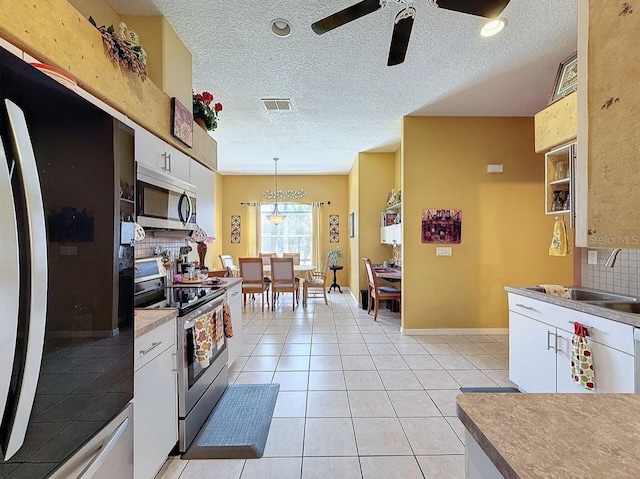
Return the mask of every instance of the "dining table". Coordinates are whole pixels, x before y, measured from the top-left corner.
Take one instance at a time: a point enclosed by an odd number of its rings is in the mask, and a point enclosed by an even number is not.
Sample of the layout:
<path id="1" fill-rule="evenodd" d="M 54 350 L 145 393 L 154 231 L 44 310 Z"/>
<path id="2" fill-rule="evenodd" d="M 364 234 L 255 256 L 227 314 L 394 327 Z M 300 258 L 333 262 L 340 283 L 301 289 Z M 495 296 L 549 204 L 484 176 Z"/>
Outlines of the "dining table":
<path id="1" fill-rule="evenodd" d="M 401 269 L 397 268 L 392 268 L 386 267 L 388 268 L 373 268 L 378 278 L 383 279 L 387 281 L 393 282 L 397 282 L 401 281 Z"/>

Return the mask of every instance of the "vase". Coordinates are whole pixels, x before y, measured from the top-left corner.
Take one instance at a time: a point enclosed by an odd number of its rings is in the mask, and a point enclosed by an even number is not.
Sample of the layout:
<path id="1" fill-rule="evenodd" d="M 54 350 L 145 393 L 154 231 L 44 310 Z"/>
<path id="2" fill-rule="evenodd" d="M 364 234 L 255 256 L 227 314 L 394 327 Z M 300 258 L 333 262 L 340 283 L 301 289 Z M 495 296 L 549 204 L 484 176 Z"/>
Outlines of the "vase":
<path id="1" fill-rule="evenodd" d="M 207 247 L 206 243 L 198 243 L 197 250 L 197 251 L 199 258 L 200 265 L 202 268 L 205 264 L 205 259 L 207 251 Z"/>
<path id="2" fill-rule="evenodd" d="M 194 122 L 200 126 L 200 127 L 206 131 L 207 131 L 207 129 L 205 121 L 201 118 L 197 117 L 198 118 L 194 118 Z"/>

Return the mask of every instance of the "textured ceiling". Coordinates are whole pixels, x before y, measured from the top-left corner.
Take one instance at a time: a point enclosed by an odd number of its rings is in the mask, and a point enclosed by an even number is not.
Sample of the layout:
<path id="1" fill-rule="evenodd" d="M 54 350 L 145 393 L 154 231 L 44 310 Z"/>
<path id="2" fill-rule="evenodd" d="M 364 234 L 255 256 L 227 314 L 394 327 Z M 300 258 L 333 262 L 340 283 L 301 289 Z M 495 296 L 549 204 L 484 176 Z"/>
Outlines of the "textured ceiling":
<path id="1" fill-rule="evenodd" d="M 195 91 L 209 90 L 224 106 L 217 129 L 210 134 L 218 141 L 218 164 L 221 174 L 273 174 L 273 157 L 280 157 L 279 174 L 346 174 L 360 151 L 396 151 L 400 141 L 402 117 L 406 115 L 469 116 L 530 116 L 547 105 L 559 63 L 577 49 L 577 0 L 512 0 L 501 16 L 508 21 L 505 30 L 495 38 L 480 38 L 481 18 L 434 8 L 425 0 L 415 1 L 417 13 L 405 63 L 390 68 L 386 64 L 394 17 L 402 7 L 391 1 L 387 7 L 318 37 L 310 28 L 311 23 L 355 3 L 358 0 L 287 0 L 228 2 L 205 0 L 108 0 L 119 13 L 136 15 L 163 14 L 193 54 L 193 86 Z M 261 98 L 291 98 L 292 112 L 267 112 L 261 104 Z M 277 17 L 289 20 L 293 30 L 288 38 L 278 38 L 270 31 L 270 22 Z"/>

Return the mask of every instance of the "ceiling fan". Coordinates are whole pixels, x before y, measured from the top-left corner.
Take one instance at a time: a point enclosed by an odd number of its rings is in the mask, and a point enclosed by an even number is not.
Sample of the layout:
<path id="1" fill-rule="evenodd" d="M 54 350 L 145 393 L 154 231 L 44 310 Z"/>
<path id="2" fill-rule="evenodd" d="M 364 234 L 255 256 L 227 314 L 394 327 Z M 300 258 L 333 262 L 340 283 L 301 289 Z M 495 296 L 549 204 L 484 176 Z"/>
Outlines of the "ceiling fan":
<path id="1" fill-rule="evenodd" d="M 387 65 L 392 66 L 404 62 L 413 24 L 417 12 L 413 6 L 414 0 L 391 0 L 405 6 L 395 17 L 394 25 Z M 365 0 L 355 4 L 316 22 L 311 25 L 314 32 L 320 35 L 385 7 L 390 0 Z M 511 0 L 427 0 L 434 7 L 489 18 L 496 18 L 504 9 Z"/>

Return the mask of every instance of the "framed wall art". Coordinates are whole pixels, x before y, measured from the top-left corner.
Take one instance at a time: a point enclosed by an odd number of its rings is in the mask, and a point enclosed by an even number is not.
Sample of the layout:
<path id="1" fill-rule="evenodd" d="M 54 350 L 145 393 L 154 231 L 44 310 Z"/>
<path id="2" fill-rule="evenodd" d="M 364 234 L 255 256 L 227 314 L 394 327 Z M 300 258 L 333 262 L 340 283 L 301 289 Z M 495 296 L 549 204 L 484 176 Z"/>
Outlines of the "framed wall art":
<path id="1" fill-rule="evenodd" d="M 339 243 L 339 215 L 329 215 L 329 243 Z"/>
<path id="2" fill-rule="evenodd" d="M 575 53 L 560 64 L 555 80 L 553 93 L 550 102 L 550 104 L 577 90 L 578 80 L 578 66 L 577 53 Z"/>
<path id="3" fill-rule="evenodd" d="M 241 241 L 241 215 L 231 215 L 231 226 L 230 230 L 231 234 L 230 242 L 233 244 L 239 244 Z"/>
<path id="4" fill-rule="evenodd" d="M 429 209 L 422 210 L 421 243 L 453 244 L 457 244 L 461 243 L 461 210 Z"/>
<path id="5" fill-rule="evenodd" d="M 188 146 L 193 147 L 193 115 L 177 98 L 173 97 L 171 101 L 172 113 L 172 135 Z"/>

